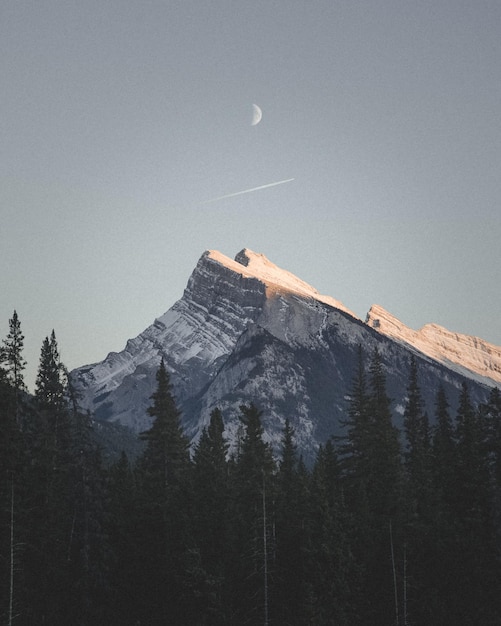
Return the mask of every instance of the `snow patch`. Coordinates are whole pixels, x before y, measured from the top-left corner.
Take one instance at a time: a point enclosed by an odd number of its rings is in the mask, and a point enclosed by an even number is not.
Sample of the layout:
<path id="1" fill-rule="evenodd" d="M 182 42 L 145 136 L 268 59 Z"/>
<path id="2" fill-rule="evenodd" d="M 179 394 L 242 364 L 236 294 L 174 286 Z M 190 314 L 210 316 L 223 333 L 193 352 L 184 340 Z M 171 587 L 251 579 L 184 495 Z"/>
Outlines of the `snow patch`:
<path id="1" fill-rule="evenodd" d="M 237 254 L 234 261 L 216 250 L 206 251 L 209 257 L 227 268 L 248 278 L 255 278 L 265 284 L 267 296 L 271 297 L 278 293 L 291 292 L 304 297 L 314 299 L 341 310 L 358 319 L 356 315 L 341 302 L 329 296 L 322 295 L 313 287 L 286 270 L 280 268 L 267 259 L 263 254 L 254 252 L 246 248 Z"/>
<path id="2" fill-rule="evenodd" d="M 395 340 L 413 347 L 427 356 L 466 376 L 472 377 L 472 373 L 477 375 L 476 379 L 492 386 L 496 383 L 501 383 L 501 348 L 487 342 L 479 338 L 450 331 L 443 327 L 436 324 L 427 324 L 417 331 L 408 327 L 382 307 L 378 305 L 373 305 L 367 315 L 366 323 L 380 333 Z"/>

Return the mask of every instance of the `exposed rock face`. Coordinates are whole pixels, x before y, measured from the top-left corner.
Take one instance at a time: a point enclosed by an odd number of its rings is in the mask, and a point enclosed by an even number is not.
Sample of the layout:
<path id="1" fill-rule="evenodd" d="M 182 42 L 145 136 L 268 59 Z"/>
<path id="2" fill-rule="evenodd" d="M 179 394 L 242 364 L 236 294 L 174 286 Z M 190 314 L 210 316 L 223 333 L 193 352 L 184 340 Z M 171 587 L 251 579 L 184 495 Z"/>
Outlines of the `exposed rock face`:
<path id="1" fill-rule="evenodd" d="M 222 264 L 207 251 L 199 261 L 189 281 L 183 296 L 177 303 L 136 338 L 129 341 L 121 353 L 110 353 L 103 362 L 77 369 L 71 374 L 76 386 L 82 394 L 82 404 L 100 418 L 118 420 L 139 431 L 149 426 L 150 419 L 146 414 L 155 385 L 155 373 L 162 357 L 175 379 L 176 397 L 181 403 L 199 393 L 231 352 L 237 340 L 253 320 L 257 318 L 266 300 L 265 285 L 251 276 L 245 276 Z"/>
<path id="2" fill-rule="evenodd" d="M 215 406 L 222 408 L 228 437 L 235 443 L 239 433 L 238 405 L 253 401 L 262 411 L 267 439 L 275 444 L 279 441 L 285 419 L 289 418 L 296 431 L 298 443 L 306 459 L 312 458 L 319 444 L 340 430 L 340 419 L 345 415 L 348 395 L 357 366 L 358 345 L 362 345 L 367 356 L 378 346 L 386 368 L 389 394 L 394 400 L 395 420 L 401 420 L 411 352 L 416 354 L 420 365 L 421 384 L 431 416 L 438 383 L 444 384 L 453 407 L 463 376 L 450 366 L 451 358 L 443 355 L 453 353 L 455 343 L 432 352 L 430 346 L 445 344 L 448 330 L 423 343 L 425 350 L 418 341 L 422 335 L 408 329 L 382 309 L 373 307 L 366 325 L 338 301 L 321 294 L 293 275 L 275 266 L 262 255 L 244 249 L 232 260 L 215 251 L 205 252 L 200 259 L 180 300 L 136 338 L 129 341 L 122 352 L 109 354 L 103 362 L 79 368 L 72 373 L 73 382 L 81 394 L 83 406 L 101 419 L 117 420 L 140 432 L 151 424 L 146 411 L 155 387 L 155 374 L 162 357 L 171 375 L 171 379 L 187 433 L 195 441 Z M 488 389 L 480 383 L 479 375 L 463 368 L 463 372 L 472 380 L 472 398 L 477 401 L 486 399 Z"/>
<path id="3" fill-rule="evenodd" d="M 417 331 L 410 329 L 380 306 L 374 304 L 368 313 L 366 322 L 380 333 L 411 346 L 430 357 L 470 377 L 487 378 L 497 383 L 501 383 L 501 348 L 476 337 L 452 332 L 441 326 L 434 324 L 427 324 Z"/>

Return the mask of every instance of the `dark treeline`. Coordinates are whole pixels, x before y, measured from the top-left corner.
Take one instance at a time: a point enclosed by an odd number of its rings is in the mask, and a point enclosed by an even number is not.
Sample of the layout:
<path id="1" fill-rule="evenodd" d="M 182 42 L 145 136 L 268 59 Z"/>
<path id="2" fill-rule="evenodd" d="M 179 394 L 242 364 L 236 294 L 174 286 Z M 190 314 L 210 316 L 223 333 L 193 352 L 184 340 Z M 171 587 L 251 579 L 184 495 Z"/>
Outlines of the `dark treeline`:
<path id="1" fill-rule="evenodd" d="M 224 416 L 216 408 L 196 445 L 190 450 L 163 361 L 157 372 L 157 388 L 151 399 L 152 427 L 141 435 L 145 451 L 132 462 L 124 454 L 112 464 L 104 464 L 92 433 L 93 420 L 78 409 L 78 401 L 60 359 L 55 333 L 43 341 L 34 397 L 27 394 L 23 383 L 23 338 L 16 312 L 1 347 L 0 390 L 0 623 L 10 625 L 119 626 L 190 625 L 433 626 L 499 625 L 501 621 L 501 393 L 494 388 L 486 405 L 473 406 L 466 383 L 459 392 L 459 409 L 452 416 L 443 388 L 436 389 L 435 415 L 427 416 L 423 405 L 416 362 L 411 359 L 402 434 L 392 425 L 391 406 L 379 353 L 360 354 L 345 417 L 343 437 L 330 440 L 319 449 L 313 467 L 304 467 L 290 421 L 285 421 L 281 443 L 274 456 L 264 437 L 260 411 L 254 404 L 240 406 L 241 436 L 231 452 L 224 436 Z"/>

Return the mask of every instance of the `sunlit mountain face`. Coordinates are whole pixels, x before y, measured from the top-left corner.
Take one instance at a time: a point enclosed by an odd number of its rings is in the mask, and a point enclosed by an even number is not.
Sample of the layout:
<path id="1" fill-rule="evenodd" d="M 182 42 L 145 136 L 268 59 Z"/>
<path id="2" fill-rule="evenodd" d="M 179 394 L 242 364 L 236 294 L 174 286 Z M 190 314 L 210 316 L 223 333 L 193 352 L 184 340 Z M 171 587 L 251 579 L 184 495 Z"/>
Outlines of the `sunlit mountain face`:
<path id="1" fill-rule="evenodd" d="M 336 299 L 319 294 L 314 288 L 289 272 L 278 267 L 261 254 L 244 249 L 233 260 L 216 251 L 206 251 L 197 263 L 181 299 L 119 352 L 110 352 L 103 362 L 78 368 L 70 375 L 81 397 L 81 405 L 100 419 L 120 422 L 139 432 L 149 427 L 151 420 L 147 412 L 155 386 L 155 375 L 161 359 L 165 361 L 186 432 L 195 442 L 215 406 L 222 410 L 228 439 L 234 446 L 240 431 L 239 406 L 252 402 L 260 408 L 267 440 L 277 447 L 286 418 L 295 427 L 297 443 L 306 459 L 312 459 L 319 445 L 332 435 L 341 433 L 358 364 L 360 346 L 366 365 L 377 348 L 382 358 L 395 424 L 401 425 L 411 357 L 415 356 L 419 369 L 419 382 L 428 413 L 433 419 L 435 398 L 439 386 L 443 384 L 453 410 L 462 382 L 467 380 L 474 402 L 485 401 L 490 389 L 501 381 L 501 349 L 476 338 L 455 334 L 433 324 L 414 332 L 379 306 L 372 306 L 365 323 Z"/>

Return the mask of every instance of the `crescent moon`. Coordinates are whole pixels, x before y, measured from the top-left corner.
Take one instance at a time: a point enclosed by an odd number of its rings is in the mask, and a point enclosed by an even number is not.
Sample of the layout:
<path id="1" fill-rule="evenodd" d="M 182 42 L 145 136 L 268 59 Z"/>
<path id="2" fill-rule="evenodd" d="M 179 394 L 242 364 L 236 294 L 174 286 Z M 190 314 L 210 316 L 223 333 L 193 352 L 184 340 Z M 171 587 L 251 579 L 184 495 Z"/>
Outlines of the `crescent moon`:
<path id="1" fill-rule="evenodd" d="M 253 115 L 251 125 L 254 126 L 258 124 L 261 121 L 262 117 L 262 111 L 260 107 L 256 104 L 252 104 L 253 110 Z"/>

